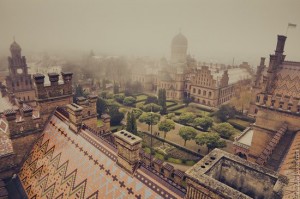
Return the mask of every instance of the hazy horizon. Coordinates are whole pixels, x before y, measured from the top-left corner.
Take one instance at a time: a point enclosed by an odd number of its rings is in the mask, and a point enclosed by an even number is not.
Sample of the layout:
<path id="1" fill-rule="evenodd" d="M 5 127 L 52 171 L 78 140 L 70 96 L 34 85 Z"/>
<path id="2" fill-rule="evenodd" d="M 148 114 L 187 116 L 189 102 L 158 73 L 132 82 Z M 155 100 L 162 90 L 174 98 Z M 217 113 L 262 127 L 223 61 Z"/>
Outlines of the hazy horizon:
<path id="1" fill-rule="evenodd" d="M 191 0 L 187 1 L 179 0 L 159 0 L 143 1 L 133 0 L 113 1 L 89 0 L 84 1 L 78 0 L 67 0 L 61 1 L 55 0 L 47 1 L 29 0 L 25 1 L 3 0 L 0 4 L 0 22 L 1 26 L 0 49 L 0 56 L 9 56 L 9 47 L 15 37 L 17 42 L 21 45 L 24 55 L 39 52 L 88 52 L 93 49 L 96 54 L 104 53 L 113 55 L 163 57 L 170 58 L 171 39 L 180 31 L 188 38 L 188 53 L 200 61 L 231 64 L 234 57 L 237 64 L 242 61 L 247 61 L 254 65 L 258 64 L 261 56 L 268 57 L 275 49 L 277 34 L 285 34 L 288 22 L 299 25 L 296 29 L 289 29 L 285 52 L 288 60 L 300 61 L 300 27 L 300 1 L 294 0 L 281 1 L 277 0 L 259 0 L 245 1 L 235 0 L 217 1 Z"/>

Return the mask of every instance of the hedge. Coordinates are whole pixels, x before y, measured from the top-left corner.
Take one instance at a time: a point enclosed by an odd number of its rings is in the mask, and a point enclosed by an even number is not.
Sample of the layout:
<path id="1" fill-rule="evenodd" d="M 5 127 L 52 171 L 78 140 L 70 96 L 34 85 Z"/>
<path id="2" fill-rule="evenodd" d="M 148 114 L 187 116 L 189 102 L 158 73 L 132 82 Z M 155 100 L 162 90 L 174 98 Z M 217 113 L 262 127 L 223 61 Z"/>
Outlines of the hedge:
<path id="1" fill-rule="evenodd" d="M 175 111 L 185 107 L 185 105 L 183 104 L 181 105 L 177 105 L 167 109 L 169 111 Z"/>

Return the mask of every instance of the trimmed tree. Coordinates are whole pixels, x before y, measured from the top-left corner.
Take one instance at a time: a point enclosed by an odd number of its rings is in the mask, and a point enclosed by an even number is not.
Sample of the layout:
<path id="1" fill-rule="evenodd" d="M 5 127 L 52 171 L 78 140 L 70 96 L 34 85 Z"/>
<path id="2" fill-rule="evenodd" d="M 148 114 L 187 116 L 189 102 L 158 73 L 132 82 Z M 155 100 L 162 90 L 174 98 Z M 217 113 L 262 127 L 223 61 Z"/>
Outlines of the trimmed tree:
<path id="1" fill-rule="evenodd" d="M 131 122 L 132 122 L 131 116 L 131 112 L 127 112 L 126 125 L 126 129 L 128 132 L 132 132 L 132 126 Z"/>
<path id="2" fill-rule="evenodd" d="M 196 128 L 195 130 L 193 127 L 186 126 L 184 126 L 180 128 L 179 131 L 179 135 L 181 136 L 184 141 L 184 146 L 186 146 L 186 142 L 187 140 L 191 140 L 195 138 L 197 134 Z"/>
<path id="3" fill-rule="evenodd" d="M 221 140 L 219 134 L 215 133 L 207 132 L 203 133 L 202 133 L 196 136 L 195 140 L 198 145 L 206 145 L 208 149 L 208 152 L 214 149 L 215 148 L 222 148 L 226 147 L 226 142 L 223 140 Z"/>
<path id="4" fill-rule="evenodd" d="M 213 119 L 209 117 L 203 117 L 199 118 L 195 118 L 193 122 L 194 126 L 199 126 L 205 131 L 207 131 L 211 126 L 212 128 L 213 123 Z"/>
<path id="5" fill-rule="evenodd" d="M 137 120 L 143 112 L 141 109 L 137 108 L 133 108 L 132 111 L 134 115 L 134 116 Z"/>
<path id="6" fill-rule="evenodd" d="M 160 118 L 160 115 L 156 113 L 150 112 L 144 112 L 139 118 L 139 120 L 140 122 L 148 124 L 148 130 L 150 130 L 150 125 L 153 124 L 151 125 L 155 125 L 159 122 Z"/>
<path id="7" fill-rule="evenodd" d="M 166 90 L 164 89 L 159 89 L 158 94 L 158 103 L 162 108 L 160 112 L 162 115 L 167 114 L 166 98 Z"/>
<path id="8" fill-rule="evenodd" d="M 227 139 L 229 139 L 234 133 L 235 135 L 236 130 L 231 124 L 224 122 L 225 123 L 220 123 L 215 125 L 213 128 L 214 131 L 219 134 L 222 138 Z"/>
<path id="9" fill-rule="evenodd" d="M 110 104 L 109 110 L 109 114 L 111 117 L 111 125 L 119 125 L 122 120 L 124 117 L 124 113 L 123 113 L 119 111 L 119 107 L 113 104 L 111 106 Z"/>
<path id="10" fill-rule="evenodd" d="M 158 127 L 159 131 L 163 131 L 164 133 L 164 140 L 166 137 L 167 132 L 169 132 L 171 130 L 175 129 L 175 123 L 174 121 L 169 119 L 166 119 L 164 120 L 160 122 L 159 121 Z"/>
<path id="11" fill-rule="evenodd" d="M 133 134 L 137 134 L 137 128 L 136 119 L 134 115 L 133 110 L 132 112 L 128 112 L 127 114 L 127 118 L 126 129 L 127 131 L 133 133 Z"/>
<path id="12" fill-rule="evenodd" d="M 236 112 L 235 108 L 228 105 L 222 105 L 219 109 L 215 114 L 215 115 L 221 122 L 225 122 L 229 119 L 234 117 L 236 113 Z"/>
<path id="13" fill-rule="evenodd" d="M 107 104 L 106 100 L 102 99 L 104 98 L 98 97 L 96 104 L 96 106 L 98 117 L 101 117 L 101 115 L 107 112 Z"/>
<path id="14" fill-rule="evenodd" d="M 193 122 L 195 118 L 196 117 L 194 113 L 190 112 L 183 112 L 185 113 L 181 113 L 181 115 L 179 117 L 179 123 L 184 124 L 184 125 L 189 123 L 193 123 Z"/>
<path id="15" fill-rule="evenodd" d="M 162 108 L 162 107 L 156 104 L 152 103 L 148 104 L 147 104 L 143 106 L 142 105 L 142 110 L 144 110 L 146 112 L 152 112 L 150 111 L 155 112 L 159 112 Z"/>
<path id="16" fill-rule="evenodd" d="M 123 101 L 123 104 L 126 106 L 133 106 L 133 105 L 136 101 L 136 99 L 135 98 L 130 96 L 131 97 L 125 97 Z"/>

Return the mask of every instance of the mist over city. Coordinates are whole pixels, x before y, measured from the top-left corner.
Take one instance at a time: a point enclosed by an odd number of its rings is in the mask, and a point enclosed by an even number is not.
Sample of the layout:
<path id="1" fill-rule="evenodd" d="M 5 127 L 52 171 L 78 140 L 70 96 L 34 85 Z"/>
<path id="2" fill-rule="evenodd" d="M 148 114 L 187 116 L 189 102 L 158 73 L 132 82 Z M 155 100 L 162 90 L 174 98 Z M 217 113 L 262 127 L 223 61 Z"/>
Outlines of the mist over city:
<path id="1" fill-rule="evenodd" d="M 84 1 L 77 0 L 69 1 L 39 1 L 35 0 L 21 1 L 0 1 L 1 43 L 0 56 L 6 56 L 8 47 L 14 38 L 26 49 L 27 55 L 44 52 L 73 55 L 77 57 L 93 50 L 97 56 L 102 54 L 122 56 L 146 56 L 154 58 L 169 57 L 171 40 L 180 30 L 188 38 L 188 53 L 200 61 L 216 63 L 232 64 L 233 57 L 236 63 L 246 61 L 254 65 L 258 65 L 260 56 L 269 54 L 272 50 L 272 42 L 277 34 L 285 34 L 288 23 L 298 23 L 300 18 L 298 10 L 300 2 L 292 0 L 285 1 L 275 0 L 268 0 L 240 1 L 236 0 L 216 1 L 195 1 L 169 0 L 139 1 L 135 0 L 113 1 L 94 0 Z M 288 59 L 294 60 L 299 59 L 298 48 L 300 44 L 299 29 L 288 32 L 289 38 L 293 39 L 293 42 L 287 42 L 286 51 L 290 53 Z"/>

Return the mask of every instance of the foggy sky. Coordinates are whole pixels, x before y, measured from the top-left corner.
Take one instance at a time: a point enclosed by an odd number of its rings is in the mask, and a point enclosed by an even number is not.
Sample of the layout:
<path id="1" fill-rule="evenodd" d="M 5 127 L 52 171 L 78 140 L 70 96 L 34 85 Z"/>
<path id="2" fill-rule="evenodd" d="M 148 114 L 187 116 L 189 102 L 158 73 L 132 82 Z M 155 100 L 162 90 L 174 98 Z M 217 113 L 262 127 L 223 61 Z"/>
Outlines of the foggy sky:
<path id="1" fill-rule="evenodd" d="M 108 53 L 116 55 L 163 57 L 170 58 L 171 39 L 180 31 L 188 38 L 188 52 L 199 60 L 230 64 L 234 56 L 236 62 L 247 61 L 253 64 L 257 65 L 261 56 L 268 56 L 274 52 L 277 34 L 285 34 L 288 23 L 296 23 L 298 28 L 289 30 L 285 50 L 288 60 L 300 61 L 300 0 L 294 0 L 118 0 L 47 0 L 18 0 L 0 0 L 0 55 L 7 56 L 14 36 L 23 49 L 22 53 L 49 51 L 53 52 L 58 51 L 77 51 L 88 52 L 92 49 L 97 53 Z"/>

